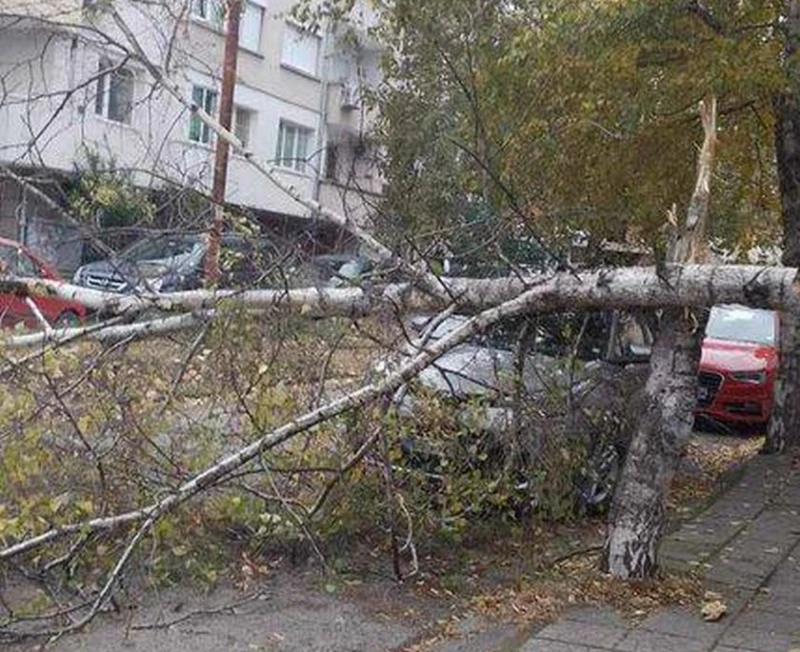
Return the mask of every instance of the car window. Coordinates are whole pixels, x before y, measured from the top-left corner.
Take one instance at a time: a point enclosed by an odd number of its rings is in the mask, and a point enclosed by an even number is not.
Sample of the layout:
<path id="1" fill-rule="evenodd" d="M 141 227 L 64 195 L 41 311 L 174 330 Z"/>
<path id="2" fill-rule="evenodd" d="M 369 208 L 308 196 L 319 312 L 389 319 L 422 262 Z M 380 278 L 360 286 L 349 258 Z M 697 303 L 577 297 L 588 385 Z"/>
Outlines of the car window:
<path id="1" fill-rule="evenodd" d="M 41 275 L 38 265 L 26 254 L 20 250 L 14 247 L 4 246 L 0 246 L 0 272 L 17 276 L 37 278 Z"/>
<path id="2" fill-rule="evenodd" d="M 527 317 L 505 320 L 495 325 L 476 338 L 475 344 L 506 350 L 513 350 L 522 336 L 528 341 L 528 350 L 533 353 L 538 353 L 554 357 L 567 357 L 575 353 L 579 359 L 592 360 L 604 357 L 608 344 L 609 328 L 611 321 L 611 313 L 595 312 L 591 313 L 568 313 Z"/>
<path id="3" fill-rule="evenodd" d="M 16 251 L 14 248 L 6 246 L 0 246 L 0 273 L 7 274 L 16 274 Z"/>
<path id="4" fill-rule="evenodd" d="M 17 272 L 19 276 L 37 278 L 41 276 L 41 273 L 38 265 L 26 254 L 22 251 L 18 251 L 17 266 Z"/>
<path id="5" fill-rule="evenodd" d="M 655 337 L 655 317 L 644 312 L 617 311 L 613 314 L 607 355 L 608 359 L 620 361 L 643 359 L 649 357 Z"/>
<path id="6" fill-rule="evenodd" d="M 122 254 L 123 258 L 130 261 L 151 261 L 190 255 L 196 253 L 198 249 L 203 247 L 202 237 L 196 235 L 186 236 L 178 236 L 163 235 L 141 240 L 130 247 Z"/>
<path id="7" fill-rule="evenodd" d="M 738 305 L 714 306 L 710 312 L 705 333 L 707 337 L 728 341 L 752 343 L 766 345 L 775 345 L 775 311 L 751 308 Z"/>

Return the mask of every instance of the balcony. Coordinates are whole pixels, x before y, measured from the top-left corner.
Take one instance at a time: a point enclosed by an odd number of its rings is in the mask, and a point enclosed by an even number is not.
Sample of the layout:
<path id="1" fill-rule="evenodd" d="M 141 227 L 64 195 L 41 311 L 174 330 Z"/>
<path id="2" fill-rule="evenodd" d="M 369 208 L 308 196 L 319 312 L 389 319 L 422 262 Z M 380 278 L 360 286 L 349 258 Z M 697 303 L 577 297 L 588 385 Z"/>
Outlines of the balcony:
<path id="1" fill-rule="evenodd" d="M 332 134 L 343 133 L 354 135 L 362 135 L 372 130 L 377 116 L 377 110 L 367 107 L 362 88 L 358 82 L 354 81 L 331 83 L 328 87 L 328 100 L 327 123 Z"/>

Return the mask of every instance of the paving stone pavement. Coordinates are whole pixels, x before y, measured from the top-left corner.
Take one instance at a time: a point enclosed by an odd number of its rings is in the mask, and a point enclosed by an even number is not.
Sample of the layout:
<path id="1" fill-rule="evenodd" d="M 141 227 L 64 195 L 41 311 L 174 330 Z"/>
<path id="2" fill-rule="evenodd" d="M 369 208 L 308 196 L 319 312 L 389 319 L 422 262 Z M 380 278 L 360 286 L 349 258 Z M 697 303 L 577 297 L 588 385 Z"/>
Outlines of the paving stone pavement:
<path id="1" fill-rule="evenodd" d="M 749 462 L 740 480 L 702 513 L 665 538 L 660 550 L 660 561 L 665 568 L 679 570 L 694 568 L 704 571 L 707 587 L 721 594 L 728 607 L 728 613 L 721 621 L 710 623 L 702 621 L 698 608 L 670 608 L 659 611 L 639 623 L 631 624 L 609 609 L 583 608 L 569 612 L 562 619 L 538 632 L 520 647 L 520 652 L 595 652 L 600 651 L 663 652 L 800 652 L 800 467 L 790 456 L 761 456 Z"/>

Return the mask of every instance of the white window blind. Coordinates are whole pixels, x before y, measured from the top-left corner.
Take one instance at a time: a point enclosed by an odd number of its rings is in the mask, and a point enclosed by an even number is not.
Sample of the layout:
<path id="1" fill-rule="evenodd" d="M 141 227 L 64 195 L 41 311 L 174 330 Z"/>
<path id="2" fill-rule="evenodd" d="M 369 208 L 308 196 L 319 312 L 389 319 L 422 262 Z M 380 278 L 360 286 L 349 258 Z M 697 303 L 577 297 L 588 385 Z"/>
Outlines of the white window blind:
<path id="1" fill-rule="evenodd" d="M 294 25 L 287 23 L 284 28 L 281 63 L 285 65 L 301 71 L 313 76 L 317 76 L 317 64 L 320 46 L 320 38 Z"/>
<path id="2" fill-rule="evenodd" d="M 260 52 L 262 23 L 263 24 L 264 11 L 263 7 L 251 2 L 245 2 L 242 6 L 242 12 L 240 18 L 239 43 L 240 47 L 256 52 Z"/>

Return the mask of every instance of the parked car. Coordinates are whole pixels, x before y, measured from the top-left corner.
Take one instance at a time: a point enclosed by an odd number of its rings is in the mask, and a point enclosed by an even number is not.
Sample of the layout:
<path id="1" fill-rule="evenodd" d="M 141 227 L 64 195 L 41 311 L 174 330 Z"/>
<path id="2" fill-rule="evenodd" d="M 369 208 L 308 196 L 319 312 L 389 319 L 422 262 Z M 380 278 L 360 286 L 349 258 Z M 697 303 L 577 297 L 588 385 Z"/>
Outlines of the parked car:
<path id="1" fill-rule="evenodd" d="M 630 432 L 625 417 L 633 393 L 644 384 L 652 332 L 645 316 L 614 312 L 558 315 L 539 318 L 507 320 L 444 354 L 393 397 L 399 414 L 412 431 L 401 443 L 401 452 L 409 465 L 433 469 L 450 454 L 444 450 L 453 447 L 482 451 L 480 457 L 490 462 L 504 458 L 503 450 L 509 441 L 523 442 L 525 465 L 536 464 L 537 437 L 556 441 L 560 437 L 579 437 L 588 461 L 575 481 L 582 508 L 597 508 L 607 503 L 628 445 Z M 411 319 L 406 329 L 417 335 L 426 334 L 429 342 L 441 339 L 462 325 L 468 318 L 456 314 L 435 325 L 422 316 Z M 454 438 L 429 437 L 429 404 L 444 404 L 454 411 Z M 377 366 L 379 371 L 387 371 L 397 360 L 390 357 Z M 569 416 L 565 408 L 568 396 L 575 413 Z M 520 487 L 527 481 L 520 475 Z M 413 354 L 413 346 L 403 356 Z M 525 433 L 519 438 L 514 431 Z"/>
<path id="2" fill-rule="evenodd" d="M 773 405 L 774 383 L 778 365 L 779 317 L 775 311 L 758 309 L 737 305 L 727 305 L 711 308 L 703 344 L 698 380 L 697 418 L 724 424 L 762 424 L 769 420 Z"/>
<path id="3" fill-rule="evenodd" d="M 0 238 L 0 270 L 1 274 L 24 278 L 35 278 L 53 280 L 63 280 L 56 270 L 39 258 L 29 249 L 16 241 Z M 51 326 L 60 327 L 79 325 L 86 317 L 86 310 L 83 304 L 53 296 L 38 296 L 31 299 Z M 41 324 L 24 297 L 15 294 L 5 293 L 0 295 L 0 325 L 7 327 L 22 323 L 31 328 L 40 328 Z"/>
<path id="4" fill-rule="evenodd" d="M 296 286 L 337 287 L 358 284 L 371 278 L 375 268 L 369 259 L 353 254 L 324 254 L 315 256 L 301 264 L 293 275 L 293 282 Z"/>
<path id="5" fill-rule="evenodd" d="M 203 286 L 206 254 L 208 250 L 208 235 L 204 233 L 187 234 L 160 234 L 146 237 L 127 248 L 115 258 L 93 262 L 79 268 L 72 279 L 75 284 L 99 290 L 123 293 L 128 293 L 138 289 L 160 292 L 196 289 Z M 270 274 L 275 255 L 271 244 L 265 238 L 251 238 L 236 234 L 223 234 L 220 244 L 220 258 L 221 278 L 219 283 L 222 287 L 257 284 Z"/>
<path id="6" fill-rule="evenodd" d="M 768 420 L 773 406 L 774 383 L 778 364 L 779 318 L 775 311 L 751 308 L 739 305 L 720 305 L 710 309 L 698 372 L 698 390 L 696 414 L 699 418 L 724 423 L 762 424 Z M 417 377 L 418 382 L 434 391 L 445 392 L 462 399 L 472 396 L 509 393 L 508 385 L 513 375 L 513 334 L 520 326 L 516 323 L 495 326 L 492 330 L 452 349 Z M 634 316 L 624 313 L 594 313 L 585 317 L 588 321 L 575 352 L 586 363 L 578 374 L 590 374 L 600 360 L 616 364 L 647 361 L 655 328 L 643 315 Z M 540 391 L 544 385 L 561 386 L 577 378 L 567 379 L 562 365 L 556 362 L 569 354 L 578 326 L 562 319 L 560 329 L 553 326 L 559 323 L 550 319 L 532 342 L 534 352 L 526 356 L 523 376 L 527 392 Z M 467 317 L 452 316 L 439 325 L 430 336 L 433 340 L 441 338 L 462 324 Z M 411 330 L 420 333 L 428 319 L 418 317 L 411 321 Z"/>
<path id="7" fill-rule="evenodd" d="M 630 407 L 637 402 L 648 373 L 648 359 L 656 327 L 653 315 L 610 312 L 579 315 L 557 315 L 531 320 L 527 336 L 523 333 L 524 319 L 501 323 L 470 341 L 454 347 L 416 377 L 407 389 L 394 396 L 400 416 L 414 423 L 425 410 L 424 400 L 440 396 L 456 408 L 459 432 L 481 432 L 484 448 L 487 435 L 501 447 L 511 429 L 520 427 L 520 408 L 524 405 L 542 413 L 541 427 L 546 423 L 550 437 L 564 431 L 566 398 L 568 394 L 580 420 L 578 428 L 588 449 L 589 463 L 584 477 L 576 478 L 583 506 L 597 507 L 609 500 L 622 460 L 627 452 L 636 411 Z M 776 312 L 726 304 L 711 309 L 702 348 L 696 416 L 721 422 L 760 423 L 767 419 L 772 408 L 779 322 Z M 434 467 L 439 451 L 425 438 L 424 424 L 402 441 L 402 454 L 413 463 Z M 419 336 L 429 328 L 428 342 L 443 338 L 467 321 L 465 316 L 451 316 L 434 327 L 429 317 L 416 317 L 407 324 L 409 331 Z M 524 404 L 514 400 L 520 389 L 524 392 Z"/>

